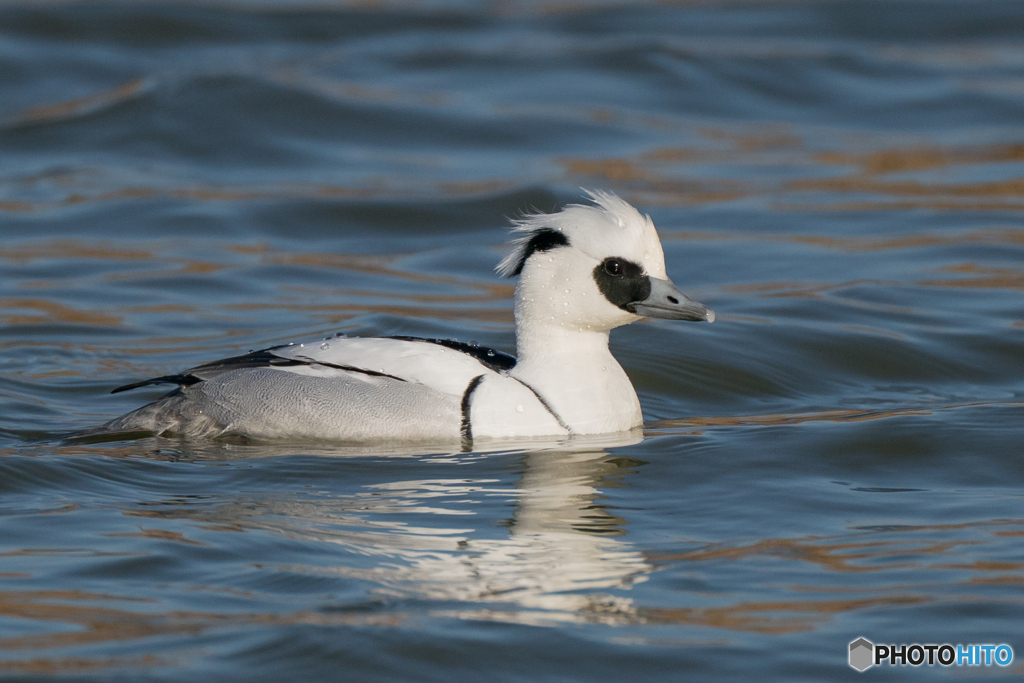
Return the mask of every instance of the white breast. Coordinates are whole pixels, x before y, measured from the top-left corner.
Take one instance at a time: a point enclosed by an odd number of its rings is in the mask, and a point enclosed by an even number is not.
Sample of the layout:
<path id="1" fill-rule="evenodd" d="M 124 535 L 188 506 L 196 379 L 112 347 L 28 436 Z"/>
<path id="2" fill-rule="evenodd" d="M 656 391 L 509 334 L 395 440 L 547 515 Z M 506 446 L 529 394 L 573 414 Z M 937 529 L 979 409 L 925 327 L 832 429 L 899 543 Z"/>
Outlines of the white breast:
<path id="1" fill-rule="evenodd" d="M 473 391 L 469 399 L 469 416 L 473 438 L 498 438 L 567 435 L 568 431 L 530 388 L 508 375 L 487 375 Z"/>

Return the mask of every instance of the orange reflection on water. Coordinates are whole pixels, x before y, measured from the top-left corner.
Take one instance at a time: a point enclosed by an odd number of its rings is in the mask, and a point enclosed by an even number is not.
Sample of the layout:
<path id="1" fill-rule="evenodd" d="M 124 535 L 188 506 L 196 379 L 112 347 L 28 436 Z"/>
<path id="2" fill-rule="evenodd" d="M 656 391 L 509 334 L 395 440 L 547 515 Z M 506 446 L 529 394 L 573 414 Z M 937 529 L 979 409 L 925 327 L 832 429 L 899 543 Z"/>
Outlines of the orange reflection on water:
<path id="1" fill-rule="evenodd" d="M 168 664 L 164 660 L 152 655 L 144 655 L 139 657 L 83 658 L 79 657 L 65 658 L 58 657 L 0 661 L 0 672 L 14 672 L 38 676 L 44 676 L 68 673 L 85 672 L 109 669 L 152 667 Z"/>
<path id="2" fill-rule="evenodd" d="M 408 254 L 389 255 L 283 251 L 260 244 L 232 245 L 226 248 L 236 253 L 259 256 L 262 263 L 273 264 L 301 265 L 319 268 L 337 269 L 378 275 L 390 278 L 443 285 L 452 285 L 461 289 L 468 287 L 487 292 L 489 298 L 509 299 L 514 291 L 514 284 L 473 281 L 445 274 L 412 272 L 394 267 L 395 262 L 408 256 Z"/>
<path id="3" fill-rule="evenodd" d="M 388 314 L 408 318 L 456 321 L 461 320 L 472 320 L 481 322 L 510 324 L 514 322 L 512 310 L 467 307 L 447 308 L 377 304 L 299 305 L 289 302 L 279 303 L 247 303 L 231 304 L 224 307 L 229 310 L 248 311 L 264 310 L 309 311 L 311 318 L 325 321 L 331 324 L 339 324 L 363 314 Z M 447 302 L 443 296 L 436 300 L 441 303 Z"/>
<path id="4" fill-rule="evenodd" d="M 739 132 L 722 128 L 704 127 L 700 129 L 702 136 L 708 139 L 728 141 L 733 149 L 738 151 L 755 152 L 769 150 L 786 149 L 799 150 L 805 145 L 801 137 L 793 133 L 790 126 L 780 124 L 770 123 L 757 126 L 755 131 Z"/>
<path id="5" fill-rule="evenodd" d="M 855 584 L 793 585 L 786 587 L 789 591 L 808 593 L 843 593 L 856 592 L 877 594 L 866 598 L 818 600 L 779 600 L 741 603 L 711 608 L 641 608 L 640 613 L 645 620 L 657 623 L 683 623 L 762 633 L 780 633 L 809 630 L 843 612 L 887 606 L 892 607 L 910 606 L 927 602 L 972 599 L 969 593 L 958 593 L 952 586 L 992 585 L 1016 586 L 1024 582 L 1024 563 L 986 560 L 935 562 L 946 558 L 959 559 L 969 552 L 983 552 L 987 542 L 983 534 L 993 537 L 1022 533 L 1023 519 L 994 519 L 947 525 L 911 525 L 863 531 L 856 529 L 842 536 L 763 539 L 741 544 L 711 543 L 691 551 L 671 554 L 647 554 L 649 562 L 660 566 L 699 563 L 700 567 L 686 568 L 687 572 L 713 572 L 718 562 L 759 562 L 762 558 L 810 563 L 828 572 L 826 577 L 851 573 L 896 571 L 895 577 L 906 577 L 908 568 L 914 570 L 914 582 L 893 584 Z M 1001 572 L 1003 576 L 966 576 L 951 584 L 946 574 L 949 570 L 974 573 Z M 968 537 L 950 538 L 954 532 L 967 532 Z"/>
<path id="6" fill-rule="evenodd" d="M 230 303 L 202 311 L 208 318 L 220 311 L 275 310 L 288 311 L 307 310 L 317 318 L 336 324 L 365 313 L 389 313 L 397 316 L 451 320 L 476 320 L 493 323 L 511 324 L 511 310 L 506 307 L 496 308 L 466 305 L 509 302 L 514 292 L 514 284 L 459 277 L 441 273 L 426 273 L 403 269 L 394 265 L 406 254 L 390 255 L 304 252 L 279 250 L 262 244 L 215 244 L 203 253 L 209 257 L 202 260 L 160 253 L 162 249 L 178 249 L 176 241 L 144 249 L 62 239 L 21 245 L 2 251 L 0 258 L 20 263 L 44 260 L 138 262 L 142 267 L 84 277 L 111 282 L 211 274 L 253 266 L 251 260 L 239 262 L 235 255 L 254 257 L 263 265 L 289 265 L 342 270 L 376 275 L 396 281 L 434 284 L 460 293 L 437 293 L 351 290 L 331 288 L 328 294 L 354 301 L 350 304 L 297 304 L 294 296 L 280 296 L 271 301 Z M 196 313 L 198 309 L 185 304 L 125 305 L 90 311 L 36 297 L 0 299 L 0 321 L 10 325 L 44 324 L 61 322 L 105 326 L 124 326 L 131 314 L 152 313 Z M 68 287 L 68 280 L 34 282 L 35 289 Z M 171 339 L 194 345 L 195 337 Z M 374 298 L 377 303 L 358 303 L 365 298 Z M 232 336 L 230 332 L 220 331 L 215 337 Z M 389 299 L 408 304 L 379 303 Z M 282 292 L 297 291 L 294 287 L 282 287 Z M 154 339 L 150 342 L 166 343 L 168 339 Z M 247 328 L 236 334 L 252 334 Z M 160 269 L 147 264 L 154 262 L 160 264 Z M 298 291 L 304 299 L 309 292 Z M 217 259 L 217 251 L 225 255 Z"/>
<path id="7" fill-rule="evenodd" d="M 600 178 L 603 184 L 611 184 L 619 189 L 626 198 L 640 203 L 688 205 L 730 201 L 748 196 L 751 192 L 737 181 L 722 179 L 693 179 L 659 175 L 656 164 L 639 160 L 616 158 L 594 159 L 569 159 L 559 160 L 570 180 L 590 186 L 594 185 L 594 178 Z"/>
<path id="8" fill-rule="evenodd" d="M 56 239 L 40 242 L 9 246 L 5 246 L 0 253 L 0 258 L 19 263 L 25 263 L 40 259 L 75 259 L 117 261 L 148 261 L 158 257 L 149 249 L 129 249 L 100 242 L 88 242 L 70 239 Z"/>
<path id="9" fill-rule="evenodd" d="M 865 541 L 849 541 L 842 537 L 821 538 L 806 537 L 793 539 L 763 539 L 747 545 L 733 546 L 713 544 L 694 551 L 664 556 L 648 555 L 648 559 L 653 562 L 674 562 L 737 561 L 760 557 L 772 557 L 810 563 L 830 572 L 875 572 L 901 568 L 921 566 L 921 559 L 891 562 L 889 558 L 905 558 L 918 555 L 944 555 L 963 546 L 977 545 L 982 542 L 975 540 L 941 541 L 936 542 L 898 538 L 891 540 Z M 949 568 L 944 565 L 940 566 L 933 565 L 932 568 Z M 965 566 L 959 566 L 954 568 L 972 569 Z"/>
<path id="10" fill-rule="evenodd" d="M 909 606 L 927 602 L 931 598 L 921 595 L 907 595 L 853 600 L 747 602 L 723 607 L 701 608 L 641 608 L 638 613 L 644 622 L 656 624 L 685 624 L 737 631 L 775 635 L 812 630 L 817 626 L 843 613 L 872 608 Z"/>
<path id="11" fill-rule="evenodd" d="M 152 90 L 156 81 L 146 78 L 137 78 L 115 87 L 82 97 L 54 104 L 36 107 L 20 112 L 9 119 L 9 125 L 22 125 L 69 120 L 95 112 L 138 97 L 143 94 Z"/>
<path id="12" fill-rule="evenodd" d="M 913 409 L 883 410 L 848 409 L 836 409 L 798 413 L 773 413 L 756 415 L 694 417 L 667 419 L 651 422 L 647 425 L 645 432 L 651 435 L 666 433 L 679 428 L 747 426 L 755 425 L 772 426 L 792 425 L 816 422 L 853 422 L 873 420 L 912 415 L 928 415 L 937 410 L 964 407 L 959 405 L 933 408 L 927 410 Z M 969 405 L 987 405 L 978 403 Z"/>
<path id="13" fill-rule="evenodd" d="M 820 298 L 821 295 L 833 290 L 867 284 L 876 286 L 887 285 L 899 285 L 895 282 L 885 283 L 877 280 L 860 279 L 834 283 L 815 283 L 790 281 L 757 283 L 753 284 L 731 285 L 722 288 L 726 291 L 741 293 L 759 293 L 769 297 L 784 298 L 790 297 L 811 298 Z"/>
<path id="14" fill-rule="evenodd" d="M 821 422 L 859 422 L 909 416 L 925 416 L 940 412 L 965 408 L 988 407 L 1024 407 L 1024 402 L 1004 401 L 979 401 L 967 403 L 932 406 L 925 408 L 907 408 L 890 410 L 852 409 L 835 409 L 816 411 L 776 413 L 732 416 L 699 416 L 659 420 L 645 424 L 645 434 L 651 436 L 665 435 L 676 433 L 681 429 L 745 426 L 782 426 Z"/>
<path id="15" fill-rule="evenodd" d="M 941 268 L 942 272 L 971 275 L 975 277 L 923 281 L 918 284 L 930 286 L 946 287 L 1024 290 L 1024 270 L 1013 268 L 986 268 L 973 263 L 966 263 Z"/>
<path id="16" fill-rule="evenodd" d="M 888 178 L 892 174 L 924 173 L 954 166 L 1016 164 L 1024 160 L 1024 144 L 1016 141 L 986 146 L 891 147 L 860 152 L 841 149 L 812 149 L 792 127 L 763 123 L 738 127 L 687 129 L 706 140 L 695 144 L 657 147 L 619 157 L 569 157 L 548 159 L 561 173 L 548 178 L 532 178 L 533 182 L 609 186 L 635 202 L 648 205 L 675 206 L 728 202 L 757 197 L 768 199 L 766 209 L 778 211 L 887 211 L 912 209 L 1018 211 L 1024 209 L 1024 177 L 979 181 L 934 181 L 927 178 Z M 272 200 L 338 198 L 397 200 L 428 196 L 469 197 L 509 190 L 522 185 L 522 177 L 493 177 L 418 181 L 413 187 L 385 177 L 364 177 L 348 185 L 295 182 L 240 186 L 206 184 L 201 186 L 155 185 L 95 187 L 70 175 L 57 182 L 50 176 L 42 178 L 65 193 L 61 198 L 46 200 L 25 199 L 14 196 L 0 201 L 0 211 L 32 212 L 92 202 L 161 199 L 242 202 Z M 640 121 L 643 117 L 624 117 L 612 111 L 594 110 L 586 118 L 610 124 L 662 129 L 665 122 Z M 316 89 L 327 86 L 341 88 L 334 96 L 385 100 L 392 96 L 303 75 L 317 81 Z M 443 158 L 405 158 L 397 154 L 393 159 L 396 166 L 424 168 L 444 162 Z M 848 201 L 844 196 L 868 194 L 876 197 Z M 795 195 L 816 193 L 814 200 Z M 860 139 L 858 147 L 871 144 Z"/>
<path id="17" fill-rule="evenodd" d="M 598 158 L 565 158 L 557 161 L 571 182 L 593 185 L 595 179 L 614 185 L 625 196 L 643 204 L 677 206 L 728 201 L 754 197 L 770 198 L 772 210 L 787 211 L 821 210 L 846 211 L 902 210 L 925 207 L 937 210 L 1024 210 L 1024 177 L 985 181 L 935 181 L 923 178 L 887 178 L 890 174 L 922 172 L 967 164 L 993 166 L 1024 161 L 1024 144 L 1016 141 L 985 146 L 896 147 L 854 152 L 835 149 L 812 149 L 791 129 L 767 122 L 730 130 L 726 128 L 703 128 L 698 132 L 710 143 L 658 148 L 627 156 Z M 846 201 L 841 197 L 852 194 L 880 195 L 899 199 Z M 791 196 L 811 192 L 832 194 L 833 198 L 811 202 Z M 778 170 L 784 170 L 787 176 L 776 181 Z"/>
<path id="18" fill-rule="evenodd" d="M 953 184 L 949 183 L 937 184 L 928 184 L 920 181 L 908 180 L 881 181 L 859 176 L 851 176 L 840 178 L 810 179 L 790 181 L 786 186 L 789 190 L 800 191 L 864 192 L 883 194 L 890 194 L 905 197 L 924 197 L 933 196 L 945 198 L 952 197 L 1024 197 L 1024 179 L 1015 179 L 991 182 Z"/>
<path id="19" fill-rule="evenodd" d="M 808 234 L 749 232 L 735 231 L 710 233 L 686 231 L 659 231 L 662 241 L 739 241 L 800 244 L 844 251 L 858 252 L 863 251 L 868 252 L 946 246 L 969 245 L 1024 245 L 1024 230 L 1013 228 L 990 228 L 955 234 L 939 234 L 919 233 L 905 234 L 893 237 L 839 237 Z"/>
<path id="20" fill-rule="evenodd" d="M 29 201 L 25 200 L 0 200 L 0 211 L 21 212 L 44 211 L 93 202 L 157 199 L 179 199 L 201 201 L 229 201 L 282 200 L 308 198 L 337 198 L 341 197 L 366 199 L 384 195 L 378 187 L 357 187 L 333 186 L 316 183 L 289 183 L 267 187 L 233 187 L 229 186 L 175 187 L 130 186 L 93 192 L 83 188 L 58 199 Z M 408 193 L 391 193 L 393 198 L 405 197 Z"/>
<path id="21" fill-rule="evenodd" d="M 158 601 L 151 599 L 74 590 L 51 591 L 0 591 L 0 618 L 24 619 L 66 627 L 71 626 L 70 630 L 0 638 L 0 648 L 9 654 L 17 650 L 45 650 L 135 640 L 173 634 L 199 635 L 212 629 L 250 625 L 293 625 L 298 624 L 399 626 L 405 619 L 404 615 L 395 613 L 382 614 L 350 613 L 338 611 L 327 613 L 304 611 L 282 614 L 253 612 L 247 613 L 227 613 L 184 611 L 135 611 L 121 607 L 105 606 L 94 603 L 143 603 L 151 605 Z M 79 659 L 56 656 L 52 658 L 7 659 L 0 666 L 0 670 L 42 673 L 49 671 L 62 671 L 81 662 L 89 669 L 123 666 L 127 661 L 148 665 L 167 664 L 155 656 L 134 659 L 116 658 Z"/>
<path id="22" fill-rule="evenodd" d="M 1014 141 L 984 146 L 941 146 L 892 148 L 863 152 L 823 151 L 815 154 L 815 161 L 825 166 L 854 167 L 854 171 L 844 176 L 795 179 L 784 184 L 783 189 L 788 192 L 827 192 L 837 194 L 872 194 L 900 197 L 898 201 L 871 201 L 819 203 L 812 208 L 838 210 L 903 210 L 915 208 L 929 208 L 935 210 L 970 210 L 1019 211 L 1024 208 L 1024 177 L 975 182 L 965 181 L 944 182 L 910 178 L 884 179 L 891 174 L 909 174 L 967 165 L 994 165 L 1024 162 L 1024 144 Z M 776 204 L 779 209 L 802 208 L 796 203 Z"/>
<path id="23" fill-rule="evenodd" d="M 49 300 L 38 298 L 0 298 L 0 309 L 31 311 L 31 313 L 0 313 L 0 321 L 8 325 L 39 325 L 52 324 L 57 322 L 103 326 L 119 326 L 123 324 L 122 316 L 94 310 L 82 310 Z"/>
<path id="24" fill-rule="evenodd" d="M 956 165 L 1019 162 L 1024 161 L 1024 143 L 1012 143 L 986 146 L 957 148 L 925 147 L 915 147 L 864 152 L 848 152 L 828 151 L 819 153 L 816 158 L 822 163 L 828 165 L 856 166 L 861 175 L 878 175 L 943 168 Z"/>
<path id="25" fill-rule="evenodd" d="M 107 537 L 132 538 L 147 538 L 165 541 L 169 541 L 194 546 L 204 546 L 208 544 L 186 538 L 182 533 L 167 530 L 157 529 L 142 529 L 136 533 L 108 533 L 103 535 Z"/>

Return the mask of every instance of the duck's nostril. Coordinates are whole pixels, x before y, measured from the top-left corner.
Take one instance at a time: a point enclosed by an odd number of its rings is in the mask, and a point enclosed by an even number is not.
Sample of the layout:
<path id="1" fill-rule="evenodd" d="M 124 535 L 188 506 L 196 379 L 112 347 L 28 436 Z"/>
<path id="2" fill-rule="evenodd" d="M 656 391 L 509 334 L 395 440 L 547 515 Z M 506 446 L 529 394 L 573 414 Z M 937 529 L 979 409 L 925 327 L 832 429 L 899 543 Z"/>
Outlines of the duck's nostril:
<path id="1" fill-rule="evenodd" d="M 668 296 L 668 301 L 672 303 L 673 304 L 677 304 L 680 302 L 676 298 L 672 296 Z"/>

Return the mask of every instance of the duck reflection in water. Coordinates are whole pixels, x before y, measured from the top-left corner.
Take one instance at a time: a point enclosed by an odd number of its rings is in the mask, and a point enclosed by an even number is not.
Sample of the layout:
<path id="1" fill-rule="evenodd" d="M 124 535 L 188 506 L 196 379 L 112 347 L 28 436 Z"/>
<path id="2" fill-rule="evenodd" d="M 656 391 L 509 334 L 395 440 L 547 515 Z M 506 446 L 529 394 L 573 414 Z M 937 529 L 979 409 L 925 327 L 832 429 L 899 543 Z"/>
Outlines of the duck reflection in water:
<path id="1" fill-rule="evenodd" d="M 385 602 L 409 599 L 469 603 L 432 612 L 456 617 L 532 623 L 573 622 L 621 623 L 636 620 L 633 602 L 619 592 L 645 580 L 652 568 L 642 554 L 623 538 L 625 522 L 601 505 L 602 488 L 621 486 L 619 478 L 632 474 L 641 462 L 611 455 L 604 449 L 553 450 L 476 457 L 521 459 L 520 474 L 512 487 L 495 478 L 367 481 L 351 493 L 314 498 L 271 494 L 258 500 L 243 499 L 199 510 L 193 506 L 162 505 L 158 513 L 148 504 L 142 516 L 202 518 L 204 522 L 235 529 L 271 531 L 299 541 L 341 545 L 347 553 L 318 566 L 291 564 L 291 554 L 276 565 L 271 557 L 260 565 L 297 574 L 340 577 L 373 583 L 369 593 L 354 609 L 366 610 L 365 600 Z M 512 517 L 496 522 L 502 511 L 485 507 L 513 505 Z M 640 441 L 639 433 L 619 435 L 624 444 Z M 346 605 L 333 605 L 329 611 L 346 611 Z M 452 452 L 451 459 L 467 457 Z"/>

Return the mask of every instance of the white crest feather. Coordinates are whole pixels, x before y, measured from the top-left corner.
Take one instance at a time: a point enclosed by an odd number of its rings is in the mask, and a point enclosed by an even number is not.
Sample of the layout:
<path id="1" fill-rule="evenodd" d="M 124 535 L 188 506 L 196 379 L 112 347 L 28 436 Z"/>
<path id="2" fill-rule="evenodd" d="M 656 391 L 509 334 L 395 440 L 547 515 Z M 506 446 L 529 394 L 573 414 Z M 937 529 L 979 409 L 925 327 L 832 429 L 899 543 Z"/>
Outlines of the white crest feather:
<path id="1" fill-rule="evenodd" d="M 571 204 L 564 207 L 558 212 L 529 214 L 513 221 L 512 233 L 518 236 L 511 240 L 511 251 L 496 267 L 496 272 L 503 277 L 510 277 L 516 273 L 526 256 L 526 250 L 535 233 L 540 230 L 552 230 L 563 233 L 572 244 L 574 234 L 581 228 L 626 230 L 636 232 L 639 240 L 649 239 L 652 233 L 660 255 L 660 245 L 649 217 L 642 216 L 632 205 L 610 192 L 584 189 L 595 205 Z"/>

